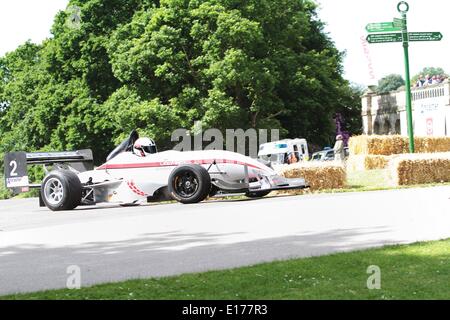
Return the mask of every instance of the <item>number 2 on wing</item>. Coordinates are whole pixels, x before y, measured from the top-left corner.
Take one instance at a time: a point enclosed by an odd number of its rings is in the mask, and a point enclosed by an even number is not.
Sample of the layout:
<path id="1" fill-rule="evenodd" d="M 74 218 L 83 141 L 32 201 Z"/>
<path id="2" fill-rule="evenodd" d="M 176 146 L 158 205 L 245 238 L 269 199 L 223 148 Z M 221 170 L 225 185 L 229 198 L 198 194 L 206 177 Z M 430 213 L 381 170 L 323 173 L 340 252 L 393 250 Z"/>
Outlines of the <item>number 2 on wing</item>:
<path id="1" fill-rule="evenodd" d="M 11 177 L 19 176 L 18 175 L 16 171 L 17 169 L 17 162 L 14 160 L 10 162 L 10 167 L 11 165 L 12 169 L 10 173 Z"/>

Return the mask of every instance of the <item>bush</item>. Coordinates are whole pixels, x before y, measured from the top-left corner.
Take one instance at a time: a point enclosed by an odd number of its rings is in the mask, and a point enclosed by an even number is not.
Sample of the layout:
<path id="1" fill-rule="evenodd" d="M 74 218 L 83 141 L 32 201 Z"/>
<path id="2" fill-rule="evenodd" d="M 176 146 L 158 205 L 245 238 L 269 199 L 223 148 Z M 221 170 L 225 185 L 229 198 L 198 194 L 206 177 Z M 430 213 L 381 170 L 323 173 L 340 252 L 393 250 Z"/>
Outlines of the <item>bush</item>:
<path id="1" fill-rule="evenodd" d="M 12 197 L 12 193 L 6 188 L 5 183 L 4 175 L 2 174 L 0 174 L 0 200 L 8 199 Z"/>

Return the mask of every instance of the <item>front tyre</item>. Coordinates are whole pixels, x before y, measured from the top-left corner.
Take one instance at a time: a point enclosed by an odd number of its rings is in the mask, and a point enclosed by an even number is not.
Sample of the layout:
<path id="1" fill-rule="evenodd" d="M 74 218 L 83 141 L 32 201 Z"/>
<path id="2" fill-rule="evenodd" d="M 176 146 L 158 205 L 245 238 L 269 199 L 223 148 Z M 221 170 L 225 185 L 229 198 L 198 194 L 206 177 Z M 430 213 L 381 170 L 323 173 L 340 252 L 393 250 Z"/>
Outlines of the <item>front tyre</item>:
<path id="1" fill-rule="evenodd" d="M 211 180 L 208 171 L 200 165 L 185 165 L 175 168 L 169 177 L 168 186 L 168 191 L 173 198 L 179 202 L 186 204 L 199 203 L 207 198 L 211 190 Z"/>
<path id="2" fill-rule="evenodd" d="M 71 210 L 80 205 L 82 196 L 82 188 L 81 183 L 78 177 L 74 172 L 67 170 L 60 170 L 56 171 L 52 171 L 47 175 L 42 183 L 41 188 L 42 199 L 45 205 L 52 211 Z"/>

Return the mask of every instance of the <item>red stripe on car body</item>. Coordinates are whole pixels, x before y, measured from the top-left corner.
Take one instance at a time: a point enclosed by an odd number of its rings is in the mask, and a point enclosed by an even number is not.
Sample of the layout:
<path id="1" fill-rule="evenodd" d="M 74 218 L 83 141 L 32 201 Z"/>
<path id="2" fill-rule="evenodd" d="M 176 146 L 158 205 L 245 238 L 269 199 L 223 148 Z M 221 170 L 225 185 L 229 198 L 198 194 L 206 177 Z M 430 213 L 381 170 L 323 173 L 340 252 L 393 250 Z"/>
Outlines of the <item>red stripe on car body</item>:
<path id="1" fill-rule="evenodd" d="M 147 194 L 137 188 L 134 182 L 135 181 L 128 181 L 127 184 L 130 189 L 136 194 L 140 196 L 147 196 Z"/>
<path id="2" fill-rule="evenodd" d="M 246 165 L 249 167 L 263 170 L 265 169 L 251 164 L 234 160 L 220 159 L 216 160 L 197 160 L 175 161 L 152 162 L 146 163 L 141 163 L 119 164 L 104 164 L 96 169 L 97 170 L 120 169 L 150 168 L 161 167 L 173 167 L 185 164 L 195 164 L 204 165 L 216 163 L 217 164 L 223 164 L 230 163 L 228 164 Z"/>

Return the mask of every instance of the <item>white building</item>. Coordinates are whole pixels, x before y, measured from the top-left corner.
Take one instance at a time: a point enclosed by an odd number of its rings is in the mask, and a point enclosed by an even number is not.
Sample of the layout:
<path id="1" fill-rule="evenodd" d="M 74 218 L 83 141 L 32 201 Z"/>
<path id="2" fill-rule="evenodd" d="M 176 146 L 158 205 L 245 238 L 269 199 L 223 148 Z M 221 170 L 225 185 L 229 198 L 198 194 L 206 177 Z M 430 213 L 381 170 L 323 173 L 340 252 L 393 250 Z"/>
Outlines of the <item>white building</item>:
<path id="1" fill-rule="evenodd" d="M 413 123 L 415 136 L 450 136 L 450 84 L 448 80 L 443 83 L 420 88 L 412 88 L 412 94 Z M 378 94 L 369 90 L 362 98 L 362 113 L 364 134 L 399 134 L 407 136 L 406 97 L 404 88 L 400 88 L 399 90 L 384 94 Z"/>

